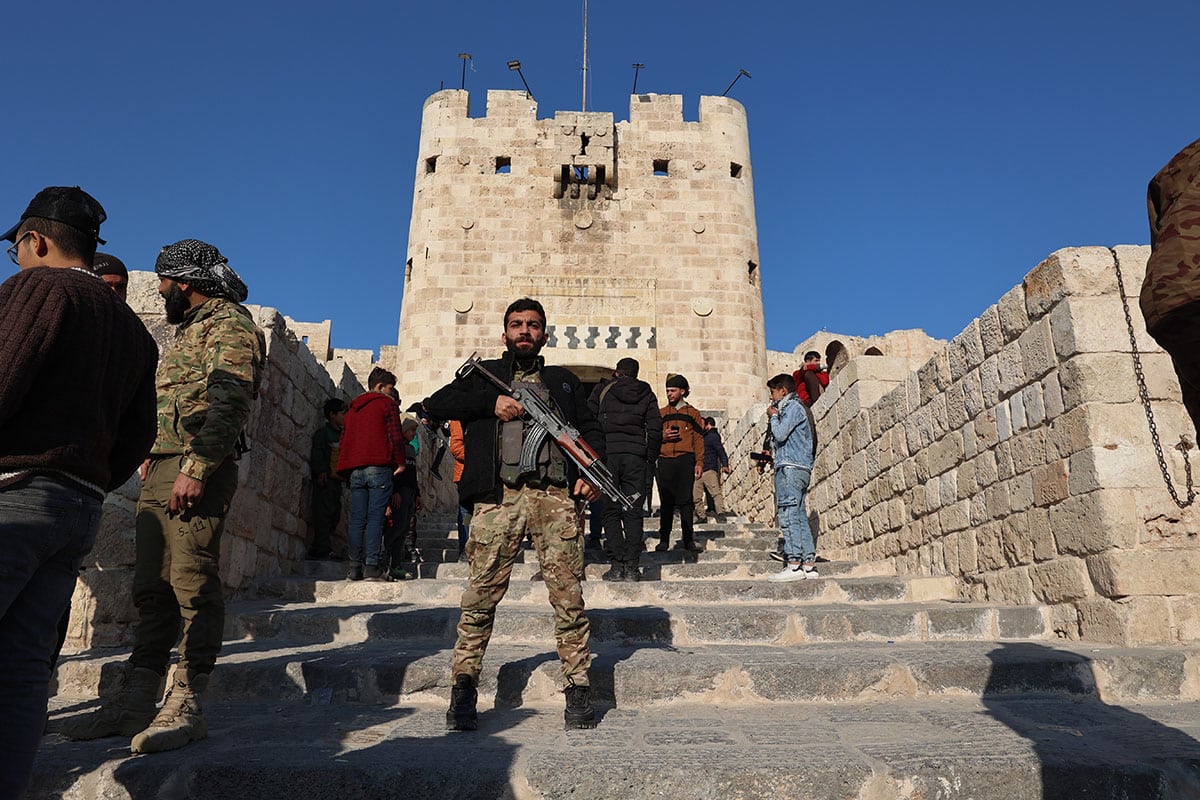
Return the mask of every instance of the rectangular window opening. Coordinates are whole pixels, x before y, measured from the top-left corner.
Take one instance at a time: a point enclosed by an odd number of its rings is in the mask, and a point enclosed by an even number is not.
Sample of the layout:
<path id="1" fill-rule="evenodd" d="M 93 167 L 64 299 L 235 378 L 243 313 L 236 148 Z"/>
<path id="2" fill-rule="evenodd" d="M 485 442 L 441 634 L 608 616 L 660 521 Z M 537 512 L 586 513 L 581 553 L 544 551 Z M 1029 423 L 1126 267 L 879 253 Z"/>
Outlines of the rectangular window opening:
<path id="1" fill-rule="evenodd" d="M 430 174 L 435 173 L 436 169 L 437 156 L 430 156 L 425 161 L 425 170 L 426 174 Z"/>
<path id="2" fill-rule="evenodd" d="M 303 344 L 307 345 L 309 342 L 309 338 L 307 335 L 303 335 L 301 338 Z"/>
<path id="3" fill-rule="evenodd" d="M 573 166 L 573 179 L 575 183 L 584 184 L 589 182 L 589 166 Z"/>
<path id="4" fill-rule="evenodd" d="M 751 259 L 748 263 L 748 278 L 750 283 L 754 284 L 756 280 L 758 264 Z"/>
<path id="5" fill-rule="evenodd" d="M 404 275 L 406 281 L 411 279 L 413 265 L 413 261 L 410 257 L 406 262 L 405 271 L 405 277 Z"/>
<path id="6" fill-rule="evenodd" d="M 503 156 L 499 156 L 495 158 L 495 174 L 511 174 L 511 157 Z"/>
<path id="7" fill-rule="evenodd" d="M 742 176 L 743 166 L 735 162 L 731 162 L 730 167 L 730 173 L 731 177 L 740 179 Z"/>
<path id="8" fill-rule="evenodd" d="M 665 177 L 669 176 L 669 160 L 665 159 L 654 159 L 652 165 L 654 176 Z"/>

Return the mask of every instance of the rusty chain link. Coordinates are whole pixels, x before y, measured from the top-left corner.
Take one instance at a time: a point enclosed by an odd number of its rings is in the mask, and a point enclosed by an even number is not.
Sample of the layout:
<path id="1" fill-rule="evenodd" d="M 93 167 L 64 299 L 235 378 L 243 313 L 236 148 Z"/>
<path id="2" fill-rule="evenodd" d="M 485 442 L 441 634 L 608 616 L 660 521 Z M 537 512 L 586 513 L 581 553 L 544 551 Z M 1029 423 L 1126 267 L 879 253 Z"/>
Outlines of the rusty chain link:
<path id="1" fill-rule="evenodd" d="M 1181 500 L 1169 473 L 1152 409 L 1128 301 L 1126 295 L 1121 267 L 1118 254 L 1114 248 L 1109 247 L 1116 271 L 1118 288 L 1124 311 L 1130 342 L 1135 374 L 1139 393 L 1144 409 L 1152 441 L 1163 478 L 1171 497 L 1179 508 L 1186 508 L 1192 504 L 1196 497 L 1189 455 L 1189 451 L 1195 446 L 1181 433 L 1179 443 L 1173 447 L 1183 454 L 1187 495 L 1186 501 Z"/>

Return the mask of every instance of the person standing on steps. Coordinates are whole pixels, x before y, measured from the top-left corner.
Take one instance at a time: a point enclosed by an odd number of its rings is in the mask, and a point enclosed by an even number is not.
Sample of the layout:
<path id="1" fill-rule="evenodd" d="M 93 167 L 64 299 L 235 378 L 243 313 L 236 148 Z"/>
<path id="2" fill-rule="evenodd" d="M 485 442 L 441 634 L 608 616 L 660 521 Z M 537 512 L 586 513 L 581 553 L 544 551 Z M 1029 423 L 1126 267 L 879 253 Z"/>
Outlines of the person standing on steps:
<path id="1" fill-rule="evenodd" d="M 381 367 L 374 367 L 368 377 L 369 390 L 352 400 L 346 415 L 337 468 L 338 473 L 348 478 L 351 506 L 347 533 L 349 566 L 347 580 L 385 581 L 389 578 L 380 563 L 383 552 L 383 536 L 386 514 L 393 490 L 393 477 L 408 468 L 395 389 L 396 375 Z"/>
<path id="2" fill-rule="evenodd" d="M 662 424 L 657 398 L 649 384 L 638 379 L 639 364 L 633 357 L 618 360 L 612 379 L 597 385 L 589 399 L 589 405 L 603 431 L 602 448 L 603 458 L 621 490 L 631 496 L 645 490 L 647 462 L 656 458 L 661 444 Z M 640 581 L 639 563 L 644 547 L 644 520 L 641 503 L 627 511 L 608 498 L 602 498 L 600 504 L 612 567 L 602 578 L 615 581 Z"/>
<path id="3" fill-rule="evenodd" d="M 348 405 L 341 398 L 330 398 L 323 405 L 324 424 L 312 435 L 309 464 L 312 478 L 311 508 L 314 536 L 306 558 L 316 560 L 332 558 L 332 537 L 341 518 L 344 484 L 336 470 L 340 441 Z"/>
<path id="4" fill-rule="evenodd" d="M 98 201 L 78 187 L 47 187 L 34 197 L 17 223 L 0 237 L 13 244 L 6 251 L 20 271 L 0 283 L 0 532 L 4 537 L 0 553 L 0 798 L 17 798 L 25 793 L 46 721 L 47 698 L 60 622 L 65 622 L 81 563 L 92 548 L 100 526 L 103 498 L 131 476 L 153 444 L 155 425 L 154 371 L 158 353 L 156 344 L 139 319 L 91 269 L 105 213 Z"/>
<path id="5" fill-rule="evenodd" d="M 783 535 L 786 562 L 781 570 L 768 578 L 772 581 L 791 581 L 819 578 L 815 563 L 815 546 L 805 507 L 805 499 L 811 478 L 813 463 L 813 436 L 808 414 L 795 393 L 795 383 L 791 375 L 778 374 L 767 382 L 771 402 L 767 410 L 769 433 L 774 453 L 774 478 L 778 523 Z"/>
<path id="6" fill-rule="evenodd" d="M 654 550 L 662 552 L 668 551 L 674 512 L 679 510 L 683 540 L 676 547 L 692 553 L 700 551 L 694 540 L 694 483 L 701 477 L 704 451 L 704 422 L 698 410 L 685 401 L 691 389 L 684 375 L 671 374 L 666 381 L 666 395 L 668 404 L 659 410 L 662 421 L 662 442 L 657 465 L 657 477 L 661 504 L 659 542 Z"/>
<path id="7" fill-rule="evenodd" d="M 706 493 L 712 497 L 717 521 L 724 522 L 728 516 L 721 485 L 722 476 L 731 473 L 727 454 L 723 445 L 714 417 L 705 417 L 704 422 L 704 451 L 702 476 L 694 483 L 694 502 L 696 523 L 706 523 L 707 509 Z"/>
<path id="8" fill-rule="evenodd" d="M 459 732 L 477 728 L 477 686 L 497 607 L 507 589 L 515 561 L 526 533 L 531 533 L 555 615 L 555 633 L 565 699 L 564 721 L 567 729 L 595 727 L 588 674 L 590 626 L 584 610 L 582 588 L 584 545 L 577 524 L 573 497 L 591 501 L 599 496 L 598 489 L 579 477 L 575 466 L 540 428 L 528 424 L 523 406 L 474 370 L 437 391 L 422 404 L 433 417 L 463 422 L 465 454 L 459 501 L 473 506 L 468 553 L 471 573 L 463 595 L 452 664 L 452 688 L 446 728 Z M 502 341 L 507 351 L 500 359 L 483 362 L 481 366 L 519 390 L 535 393 L 559 411 L 587 442 L 599 442 L 600 430 L 587 405 L 579 379 L 565 368 L 547 365 L 539 354 L 548 340 L 545 311 L 539 301 L 523 297 L 509 305 L 505 313 Z M 521 454 L 527 443 L 537 451 L 533 471 L 521 472 Z"/>
<path id="9" fill-rule="evenodd" d="M 158 433 L 149 458 L 143 465 L 136 520 L 136 556 L 133 597 L 139 615 L 133 649 L 116 693 L 104 701 L 99 711 L 77 720 L 64 731 L 70 738 L 85 739 L 134 734 L 129 749 L 136 754 L 172 750 L 208 736 L 201 703 L 223 639 L 224 603 L 219 560 L 224 521 L 238 485 L 237 458 L 243 450 L 243 432 L 261 382 L 265 353 L 264 337 L 243 305 L 248 289 L 215 246 L 190 238 L 163 248 L 155 263 L 168 322 L 178 326 L 177 336 L 163 353 L 157 371 Z M 171 649 L 179 642 L 179 655 L 162 708 L 155 712 L 159 683 L 167 673 Z"/>

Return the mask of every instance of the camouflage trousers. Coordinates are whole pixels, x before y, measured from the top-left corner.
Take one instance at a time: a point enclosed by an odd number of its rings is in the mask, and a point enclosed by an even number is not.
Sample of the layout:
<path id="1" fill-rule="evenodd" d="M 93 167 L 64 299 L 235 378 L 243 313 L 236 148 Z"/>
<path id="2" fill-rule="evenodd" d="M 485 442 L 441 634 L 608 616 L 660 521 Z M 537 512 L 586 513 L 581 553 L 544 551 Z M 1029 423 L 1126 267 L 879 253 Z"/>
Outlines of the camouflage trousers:
<path id="1" fill-rule="evenodd" d="M 577 529 L 574 505 L 565 488 L 535 489 L 525 487 L 517 490 L 506 487 L 500 504 L 475 504 L 466 551 L 470 562 L 470 581 L 463 594 L 452 667 L 453 675 L 465 674 L 477 678 L 482 668 L 482 660 L 492 633 L 496 608 L 508 588 L 513 566 L 526 533 L 530 533 L 537 551 L 542 573 L 554 611 L 557 651 L 562 664 L 562 684 L 588 685 L 590 625 L 585 614 L 580 581 L 583 573 L 583 543 Z"/>

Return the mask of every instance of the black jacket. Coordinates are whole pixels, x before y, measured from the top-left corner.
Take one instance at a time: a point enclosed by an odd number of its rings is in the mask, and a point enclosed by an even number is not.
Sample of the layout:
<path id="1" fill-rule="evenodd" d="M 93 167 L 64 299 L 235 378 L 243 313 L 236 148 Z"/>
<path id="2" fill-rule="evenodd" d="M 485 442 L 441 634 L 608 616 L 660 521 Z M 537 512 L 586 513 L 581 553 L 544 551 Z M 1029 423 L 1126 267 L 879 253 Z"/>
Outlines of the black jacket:
<path id="1" fill-rule="evenodd" d="M 460 500 L 464 505 L 501 502 L 504 485 L 500 482 L 499 421 L 495 415 L 495 402 L 501 391 L 479 373 L 473 373 L 463 378 L 458 378 L 423 401 L 424 408 L 432 417 L 444 420 L 457 420 L 463 423 L 465 454 L 463 475 L 459 485 Z M 594 416 L 587 406 L 579 379 L 566 368 L 543 365 L 540 370 L 541 381 L 547 388 L 554 404 L 567 422 L 575 426 L 584 440 L 594 447 L 601 434 Z M 512 354 L 506 352 L 502 358 L 483 362 L 484 367 L 506 382 L 512 382 L 514 371 Z M 573 488 L 579 474 L 574 464 L 567 459 L 568 485 Z"/>
<path id="2" fill-rule="evenodd" d="M 588 401 L 589 408 L 596 417 L 603 432 L 603 439 L 599 444 L 601 453 L 605 456 L 627 454 L 650 460 L 657 459 L 661 443 L 662 425 L 657 399 L 648 383 L 629 376 L 622 376 L 613 380 L 605 381 L 596 386 Z"/>
<path id="3" fill-rule="evenodd" d="M 729 463 L 728 458 L 719 433 L 715 427 L 705 431 L 704 438 L 705 448 L 703 466 L 703 471 L 715 471 L 727 467 Z"/>

